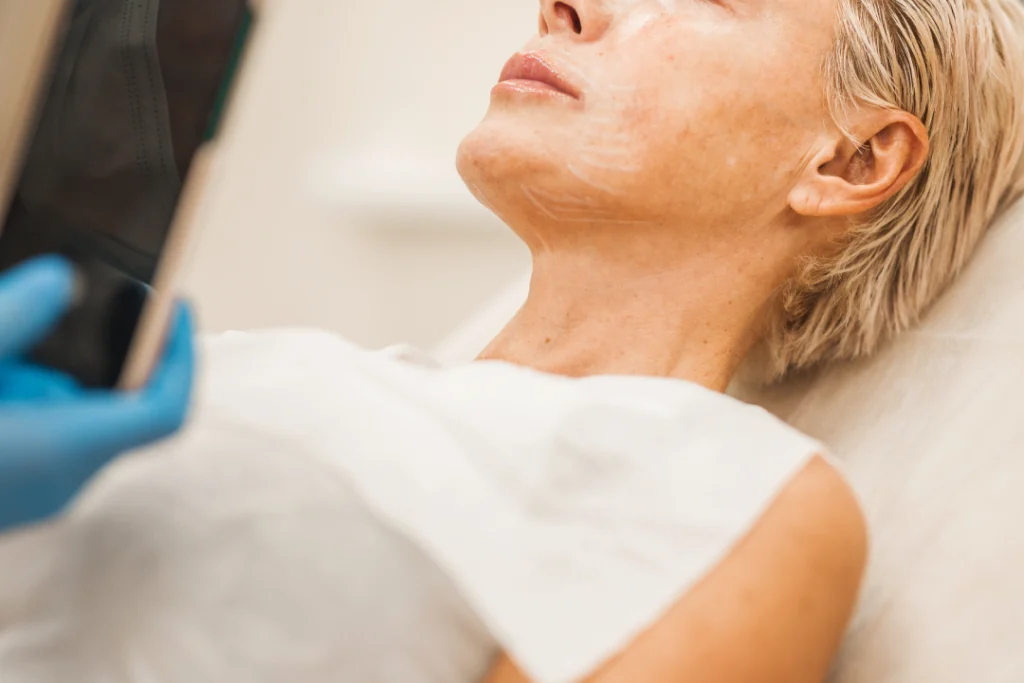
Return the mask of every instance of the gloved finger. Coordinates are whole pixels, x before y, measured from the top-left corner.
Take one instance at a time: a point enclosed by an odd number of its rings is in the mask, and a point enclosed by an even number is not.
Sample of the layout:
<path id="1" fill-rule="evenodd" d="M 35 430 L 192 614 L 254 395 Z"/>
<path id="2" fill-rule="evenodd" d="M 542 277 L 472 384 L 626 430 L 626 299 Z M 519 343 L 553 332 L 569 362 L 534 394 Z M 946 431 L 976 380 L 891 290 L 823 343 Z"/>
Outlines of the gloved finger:
<path id="1" fill-rule="evenodd" d="M 22 412 L 22 428 L 17 431 L 23 435 L 23 452 L 51 453 L 84 478 L 90 476 L 117 455 L 141 447 L 171 434 L 183 425 L 191 396 L 194 369 L 193 332 L 192 317 L 186 305 L 179 305 L 162 362 L 154 374 L 153 381 L 142 392 L 128 393 L 101 391 L 83 393 L 80 398 L 67 403 L 21 411 L 12 410 L 0 411 L 0 434 L 5 433 L 3 424 L 6 417 L 17 419 L 16 412 Z"/>
<path id="2" fill-rule="evenodd" d="M 36 404 L 23 403 L 5 407 L 0 412 L 0 434 L 5 435 L 0 447 L 0 479 L 13 468 L 20 470 L 20 476 L 44 477 L 56 481 L 85 481 L 117 456 L 150 443 L 172 431 L 167 426 L 174 418 L 156 414 L 158 425 L 154 425 L 154 408 L 142 394 L 124 394 L 116 392 L 97 392 L 68 402 Z"/>
<path id="3" fill-rule="evenodd" d="M 70 305 L 74 295 L 75 274 L 72 265 L 61 257 L 46 256 L 37 258 L 16 267 L 0 276 L 0 359 L 8 358 L 26 351 L 52 328 Z"/>
<path id="4" fill-rule="evenodd" d="M 171 419 L 171 424 L 165 426 L 171 431 L 177 429 L 183 422 L 193 388 L 195 369 L 194 328 L 194 316 L 188 303 L 180 302 L 177 307 L 169 336 L 165 346 L 163 356 L 148 385 L 143 392 L 155 412 L 163 416 L 163 419 Z"/>
<path id="5" fill-rule="evenodd" d="M 62 372 L 19 360 L 11 360 L 0 365 L 0 402 L 8 407 L 13 403 L 29 403 L 43 401 L 51 402 L 77 399 L 81 394 L 82 390 L 78 382 L 72 377 Z"/>
<path id="6" fill-rule="evenodd" d="M 64 434 L 58 450 L 71 452 L 76 447 L 82 451 L 81 462 L 90 472 L 100 468 L 111 458 L 174 433 L 184 422 L 192 389 L 195 364 L 193 318 L 187 304 L 178 305 L 163 356 L 150 384 L 137 393 L 97 392 L 66 406 L 56 430 Z"/>

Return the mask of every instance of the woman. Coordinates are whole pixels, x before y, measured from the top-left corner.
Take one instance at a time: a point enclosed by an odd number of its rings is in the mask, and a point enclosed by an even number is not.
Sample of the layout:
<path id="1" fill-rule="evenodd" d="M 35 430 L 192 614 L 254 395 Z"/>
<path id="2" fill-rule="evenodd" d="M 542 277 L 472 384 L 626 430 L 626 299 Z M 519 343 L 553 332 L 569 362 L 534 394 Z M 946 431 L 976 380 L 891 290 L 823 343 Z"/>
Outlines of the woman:
<path id="1" fill-rule="evenodd" d="M 797 1 L 543 0 L 539 34 L 506 66 L 487 117 L 459 149 L 458 166 L 472 192 L 523 237 L 535 257 L 530 298 L 474 365 L 442 369 L 408 348 L 370 355 L 326 334 L 288 333 L 226 337 L 211 346 L 196 420 L 183 440 L 112 469 L 62 526 L 3 548 L 2 571 L 32 557 L 36 573 L 11 582 L 0 605 L 0 671 L 5 681 L 474 681 L 502 682 L 823 681 L 854 604 L 866 553 L 866 530 L 855 498 L 821 447 L 764 414 L 721 395 L 745 358 L 759 359 L 770 376 L 868 352 L 923 311 L 966 261 L 990 221 L 1020 190 L 1024 12 L 1014 0 Z"/>

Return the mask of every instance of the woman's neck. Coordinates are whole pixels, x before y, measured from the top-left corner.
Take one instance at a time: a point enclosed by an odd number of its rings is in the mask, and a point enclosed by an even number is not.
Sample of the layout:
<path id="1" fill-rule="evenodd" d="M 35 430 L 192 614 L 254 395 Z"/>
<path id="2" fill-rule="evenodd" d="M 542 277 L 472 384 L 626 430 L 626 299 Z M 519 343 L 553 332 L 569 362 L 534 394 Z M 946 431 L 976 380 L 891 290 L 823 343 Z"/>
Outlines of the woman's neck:
<path id="1" fill-rule="evenodd" d="M 781 281 L 764 254 L 696 254 L 691 258 L 664 259 L 652 252 L 647 259 L 621 253 L 611 256 L 576 250 L 535 252 L 530 292 L 525 305 L 481 355 L 480 360 L 501 360 L 547 372 L 572 376 L 619 374 L 674 377 L 698 383 L 722 392 L 756 339 L 764 313 Z M 657 261 L 670 260 L 671 267 L 659 267 Z"/>

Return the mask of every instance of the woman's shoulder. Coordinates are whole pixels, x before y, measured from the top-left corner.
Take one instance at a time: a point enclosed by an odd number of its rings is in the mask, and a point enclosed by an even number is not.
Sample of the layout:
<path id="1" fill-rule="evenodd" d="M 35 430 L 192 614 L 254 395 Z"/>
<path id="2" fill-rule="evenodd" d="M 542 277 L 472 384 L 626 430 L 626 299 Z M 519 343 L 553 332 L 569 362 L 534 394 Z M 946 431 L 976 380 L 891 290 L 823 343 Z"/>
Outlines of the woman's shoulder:
<path id="1" fill-rule="evenodd" d="M 617 409 L 607 413 L 602 421 L 607 429 L 644 405 L 640 397 L 657 397 L 661 410 L 645 412 L 660 414 L 660 432 L 674 434 L 676 442 L 697 453 L 706 452 L 707 458 L 684 456 L 690 476 L 705 478 L 708 489 L 733 492 L 737 498 L 765 495 L 762 513 L 751 533 L 783 534 L 792 537 L 803 534 L 802 547 L 815 552 L 836 552 L 854 565 L 861 564 L 867 551 L 868 527 L 858 495 L 839 462 L 824 443 L 790 425 L 764 408 L 691 383 L 667 380 L 631 384 L 631 400 L 618 403 Z"/>
<path id="2" fill-rule="evenodd" d="M 788 484 L 745 535 L 729 546 L 725 556 L 704 572 L 627 645 L 622 647 L 587 679 L 617 683 L 637 680 L 656 681 L 683 680 L 696 677 L 707 680 L 822 681 L 845 631 L 857 599 L 866 560 L 866 528 L 852 493 L 839 473 L 822 458 L 813 458 Z M 487 681 L 517 683 L 528 679 L 505 657 Z"/>
<path id="3" fill-rule="evenodd" d="M 701 500 L 709 506 L 727 502 L 732 509 L 746 511 L 753 534 L 764 528 L 768 534 L 813 535 L 822 542 L 821 551 L 837 550 L 855 564 L 863 560 L 867 547 L 867 524 L 856 492 L 837 459 L 832 456 L 825 444 L 792 426 L 763 408 L 689 382 L 625 377 L 597 377 L 584 381 L 585 390 L 560 423 L 560 443 L 573 443 L 591 453 L 607 449 L 609 445 L 630 463 L 629 470 L 665 479 L 669 488 L 688 498 L 692 512 Z M 804 549 L 815 547 L 805 538 L 802 542 Z M 760 506 L 747 503 L 758 499 Z"/>
<path id="4" fill-rule="evenodd" d="M 751 532 L 752 537 L 760 535 L 766 548 L 774 545 L 773 553 L 795 553 L 814 560 L 818 566 L 832 573 L 833 578 L 855 589 L 859 582 L 868 552 L 868 524 L 858 499 L 852 487 L 841 471 L 826 458 L 818 456 L 811 459 L 782 489 Z"/>

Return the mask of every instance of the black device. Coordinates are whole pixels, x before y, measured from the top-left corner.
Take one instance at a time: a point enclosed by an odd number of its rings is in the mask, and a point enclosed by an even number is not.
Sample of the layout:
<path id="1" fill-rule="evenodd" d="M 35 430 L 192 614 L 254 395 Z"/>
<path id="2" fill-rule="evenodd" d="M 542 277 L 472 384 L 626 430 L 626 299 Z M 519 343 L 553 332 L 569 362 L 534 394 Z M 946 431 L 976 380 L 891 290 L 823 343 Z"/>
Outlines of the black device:
<path id="1" fill-rule="evenodd" d="M 172 306 L 170 289 L 183 241 L 173 239 L 184 187 L 201 148 L 214 136 L 253 20 L 246 0 L 66 0 L 54 15 L 52 52 L 39 66 L 37 93 L 18 167 L 0 230 L 0 271 L 47 252 L 65 255 L 76 265 L 80 282 L 78 299 L 55 330 L 32 351 L 32 360 L 68 373 L 87 386 L 135 388 L 144 382 L 156 360 Z"/>

